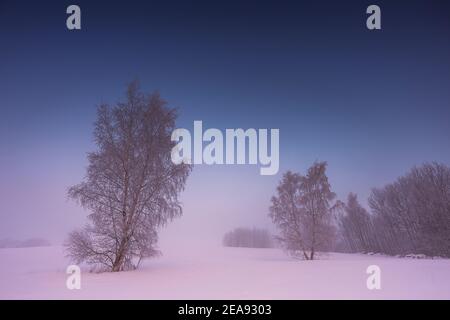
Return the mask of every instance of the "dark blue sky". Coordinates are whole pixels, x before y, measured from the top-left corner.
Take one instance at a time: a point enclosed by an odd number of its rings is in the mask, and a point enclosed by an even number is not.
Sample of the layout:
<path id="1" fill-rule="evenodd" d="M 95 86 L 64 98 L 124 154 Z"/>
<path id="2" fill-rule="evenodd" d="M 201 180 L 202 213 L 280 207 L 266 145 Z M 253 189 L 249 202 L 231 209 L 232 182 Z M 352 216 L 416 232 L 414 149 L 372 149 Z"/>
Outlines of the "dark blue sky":
<path id="1" fill-rule="evenodd" d="M 80 220 L 75 212 L 80 210 L 64 200 L 66 187 L 80 181 L 84 173 L 85 153 L 93 148 L 91 137 L 96 105 L 102 102 L 114 103 L 122 97 L 126 83 L 137 78 L 145 91 L 158 90 L 171 105 L 181 108 L 179 126 L 191 128 L 193 120 L 203 120 L 205 127 L 228 128 L 280 128 L 280 174 L 274 177 L 259 177 L 258 168 L 198 167 L 188 183 L 185 199 L 187 219 L 194 223 L 210 216 L 212 225 L 265 224 L 269 200 L 283 171 L 290 169 L 303 172 L 314 160 L 328 160 L 330 181 L 341 199 L 352 190 L 365 202 L 371 187 L 379 187 L 404 173 L 413 165 L 432 160 L 450 164 L 449 136 L 450 132 L 450 1 L 216 1 L 29 1 L 0 1 L 0 163 L 1 167 L 0 194 L 2 204 L 0 236 L 42 235 L 49 225 L 61 230 L 50 237 L 59 238 Z M 65 23 L 67 5 L 77 3 L 82 9 L 82 31 L 67 31 Z M 366 7 L 377 3 L 382 9 L 382 30 L 370 31 L 365 28 Z M 199 203 L 201 197 L 220 203 L 234 199 L 235 208 L 214 215 Z M 222 186 L 219 192 L 210 186 Z"/>

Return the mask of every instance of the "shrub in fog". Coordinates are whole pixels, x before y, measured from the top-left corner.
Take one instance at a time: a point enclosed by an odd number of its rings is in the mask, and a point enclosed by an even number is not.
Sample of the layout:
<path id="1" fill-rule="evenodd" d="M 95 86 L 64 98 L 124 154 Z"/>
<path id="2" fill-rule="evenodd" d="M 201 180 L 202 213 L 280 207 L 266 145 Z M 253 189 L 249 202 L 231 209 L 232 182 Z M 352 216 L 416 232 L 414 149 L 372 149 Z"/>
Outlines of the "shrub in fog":
<path id="1" fill-rule="evenodd" d="M 244 228 L 237 228 L 225 234 L 223 238 L 223 245 L 229 247 L 238 247 L 261 248 L 269 248 L 273 247 L 273 243 L 271 234 L 265 229 L 260 229 L 252 228 L 254 229 Z"/>

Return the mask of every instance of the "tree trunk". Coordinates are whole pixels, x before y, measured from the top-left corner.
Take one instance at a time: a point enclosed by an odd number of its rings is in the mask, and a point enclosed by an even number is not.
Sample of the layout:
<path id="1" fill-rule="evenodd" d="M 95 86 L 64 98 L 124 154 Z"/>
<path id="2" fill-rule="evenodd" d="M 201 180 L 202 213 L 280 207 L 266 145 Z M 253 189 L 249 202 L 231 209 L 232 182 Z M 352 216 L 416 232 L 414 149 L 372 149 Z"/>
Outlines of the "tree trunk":
<path id="1" fill-rule="evenodd" d="M 121 271 L 123 262 L 123 255 L 124 254 L 120 253 L 117 255 L 112 267 L 112 272 L 117 272 Z"/>
<path id="2" fill-rule="evenodd" d="M 126 243 L 126 239 L 122 239 L 114 262 L 112 267 L 112 271 L 114 272 L 118 272 L 123 270 L 123 266 L 125 254 Z"/>

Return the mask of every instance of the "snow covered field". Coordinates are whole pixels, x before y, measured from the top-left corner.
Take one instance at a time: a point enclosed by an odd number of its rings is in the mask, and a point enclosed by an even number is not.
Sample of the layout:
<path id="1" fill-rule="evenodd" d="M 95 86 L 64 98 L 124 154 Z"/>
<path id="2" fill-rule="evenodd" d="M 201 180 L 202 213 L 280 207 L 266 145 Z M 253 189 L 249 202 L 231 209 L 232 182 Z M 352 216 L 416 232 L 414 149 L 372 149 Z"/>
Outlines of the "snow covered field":
<path id="1" fill-rule="evenodd" d="M 279 249 L 253 249 L 212 247 L 202 250 L 180 246 L 163 248 L 163 256 L 145 262 L 139 270 L 131 272 L 94 274 L 94 273 L 82 272 L 81 290 L 68 290 L 65 285 L 66 279 L 65 269 L 69 263 L 64 257 L 62 247 L 50 247 L 7 249 L 0 249 L 0 299 L 7 299 L 158 299 L 349 299 L 450 299 L 450 260 L 421 260 L 333 253 L 316 261 L 300 261 L 289 258 Z M 366 268 L 374 263 L 381 268 L 381 290 L 368 290 L 366 286 Z"/>

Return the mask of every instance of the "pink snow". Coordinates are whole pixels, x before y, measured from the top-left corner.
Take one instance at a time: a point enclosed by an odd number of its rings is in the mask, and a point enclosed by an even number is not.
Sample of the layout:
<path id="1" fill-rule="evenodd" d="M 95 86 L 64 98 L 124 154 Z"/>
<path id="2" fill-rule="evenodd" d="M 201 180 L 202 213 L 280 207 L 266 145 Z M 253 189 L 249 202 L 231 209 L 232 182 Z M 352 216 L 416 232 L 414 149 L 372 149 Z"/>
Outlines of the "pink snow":
<path id="1" fill-rule="evenodd" d="M 161 257 L 148 260 L 137 271 L 114 273 L 97 273 L 81 272 L 81 290 L 70 290 L 66 288 L 66 268 L 70 263 L 64 256 L 63 247 L 49 247 L 0 249 L 0 299 L 450 299 L 450 260 L 411 259 L 353 254 L 330 253 L 315 261 L 304 261 L 292 259 L 279 249 L 258 249 L 211 247 L 201 250 L 195 247 L 181 246 L 162 248 L 163 253 Z M 367 277 L 366 270 L 369 265 L 378 265 L 381 269 L 381 290 L 368 290 L 366 284 Z"/>

